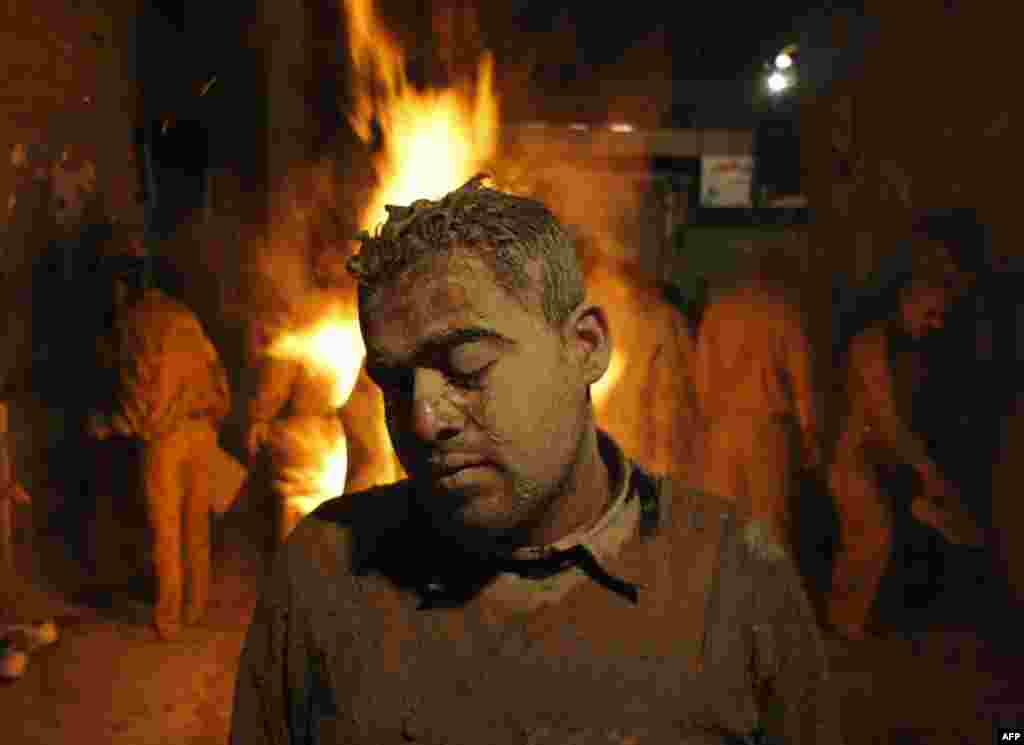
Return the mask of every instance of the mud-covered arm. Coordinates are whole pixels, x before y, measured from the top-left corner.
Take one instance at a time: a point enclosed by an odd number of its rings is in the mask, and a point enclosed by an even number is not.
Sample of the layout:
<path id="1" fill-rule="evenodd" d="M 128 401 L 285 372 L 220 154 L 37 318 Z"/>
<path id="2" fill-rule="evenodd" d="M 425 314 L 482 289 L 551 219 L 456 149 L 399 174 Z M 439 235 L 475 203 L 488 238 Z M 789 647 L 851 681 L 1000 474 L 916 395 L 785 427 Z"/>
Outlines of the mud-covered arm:
<path id="1" fill-rule="evenodd" d="M 204 345 L 205 355 L 205 372 L 210 388 L 210 415 L 218 425 L 229 415 L 231 407 L 231 392 L 226 369 L 223 364 L 215 346 L 207 338 Z"/>
<path id="2" fill-rule="evenodd" d="M 884 334 L 877 330 L 871 330 L 855 338 L 850 347 L 851 385 L 855 390 L 850 392 L 865 397 L 872 425 L 876 427 L 880 436 L 902 460 L 920 472 L 937 472 L 937 466 L 928 454 L 927 446 L 923 440 L 913 432 L 899 414 L 896 403 L 892 377 L 888 361 Z"/>
<path id="3" fill-rule="evenodd" d="M 229 745 L 296 745 L 307 743 L 308 711 L 307 671 L 309 658 L 296 611 L 286 555 L 283 550 L 277 558 L 273 572 L 263 587 L 243 645 L 236 682 L 230 728 Z"/>
<path id="4" fill-rule="evenodd" d="M 761 722 L 770 743 L 783 745 L 813 745 L 823 743 L 842 743 L 839 715 L 839 697 L 829 672 L 826 652 L 812 607 L 795 564 L 788 554 L 780 549 L 760 555 L 752 550 L 749 562 L 755 609 L 750 635 L 753 655 L 752 673 L 761 715 Z"/>
<path id="5" fill-rule="evenodd" d="M 700 325 L 694 343 L 693 376 L 695 397 L 700 406 L 706 406 L 713 389 L 714 361 L 714 354 L 718 344 L 718 314 L 720 310 L 716 305 L 708 308 Z"/>
<path id="6" fill-rule="evenodd" d="M 787 372 L 804 443 L 809 448 L 814 444 L 815 450 L 807 454 L 814 457 L 820 444 L 819 414 L 820 408 L 817 390 L 814 385 L 812 352 L 803 321 L 792 311 L 788 311 L 785 319 L 786 327 L 781 335 L 784 368 Z"/>
<path id="7" fill-rule="evenodd" d="M 664 315 L 664 338 L 651 362 L 650 395 L 648 402 L 659 402 L 649 409 L 654 431 L 654 456 L 652 460 L 657 470 L 675 473 L 687 473 L 694 463 L 697 421 L 695 392 L 692 369 L 694 352 L 692 339 L 682 317 L 674 309 L 666 307 Z"/>

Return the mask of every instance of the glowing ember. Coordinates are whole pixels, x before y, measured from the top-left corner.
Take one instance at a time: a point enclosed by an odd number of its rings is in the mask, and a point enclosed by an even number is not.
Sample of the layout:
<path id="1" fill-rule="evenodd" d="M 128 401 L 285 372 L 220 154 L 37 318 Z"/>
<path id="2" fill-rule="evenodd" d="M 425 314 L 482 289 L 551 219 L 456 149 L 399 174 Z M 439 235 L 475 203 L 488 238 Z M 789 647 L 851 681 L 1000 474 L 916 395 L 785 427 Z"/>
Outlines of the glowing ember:
<path id="1" fill-rule="evenodd" d="M 356 74 L 355 109 L 349 118 L 353 128 L 364 142 L 372 141 L 372 124 L 375 118 L 382 135 L 381 149 L 375 154 L 374 165 L 379 184 L 359 219 L 361 227 L 371 230 L 386 219 L 385 204 L 407 205 L 418 199 L 435 199 L 460 186 L 476 174 L 494 154 L 497 140 L 498 106 L 493 91 L 493 59 L 485 54 L 480 61 L 475 81 L 465 81 L 453 88 L 419 92 L 411 86 L 405 74 L 403 51 L 392 36 L 382 27 L 373 9 L 372 0 L 346 0 L 352 56 Z"/>

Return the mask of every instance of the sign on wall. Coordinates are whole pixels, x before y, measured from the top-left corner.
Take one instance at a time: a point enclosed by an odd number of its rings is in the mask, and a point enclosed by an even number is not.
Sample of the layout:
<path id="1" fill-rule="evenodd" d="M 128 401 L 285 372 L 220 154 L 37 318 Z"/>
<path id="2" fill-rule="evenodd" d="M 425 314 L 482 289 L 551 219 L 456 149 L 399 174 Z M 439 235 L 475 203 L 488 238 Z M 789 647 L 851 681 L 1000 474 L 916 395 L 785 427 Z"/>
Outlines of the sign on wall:
<path id="1" fill-rule="evenodd" d="M 754 156 L 702 156 L 700 203 L 700 207 L 751 207 L 754 166 Z"/>

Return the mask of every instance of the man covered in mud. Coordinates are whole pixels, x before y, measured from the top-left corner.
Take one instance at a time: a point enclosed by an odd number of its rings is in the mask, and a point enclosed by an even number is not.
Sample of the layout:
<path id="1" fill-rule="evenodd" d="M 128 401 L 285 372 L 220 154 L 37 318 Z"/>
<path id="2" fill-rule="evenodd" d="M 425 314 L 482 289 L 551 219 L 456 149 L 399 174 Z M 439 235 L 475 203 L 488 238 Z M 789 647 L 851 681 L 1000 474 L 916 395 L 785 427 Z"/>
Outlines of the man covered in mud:
<path id="1" fill-rule="evenodd" d="M 241 655 L 230 742 L 241 744 L 417 742 L 454 744 L 679 743 L 755 742 L 818 743 L 840 740 L 821 639 L 793 563 L 777 546 L 766 545 L 727 503 L 670 479 L 652 476 L 625 457 L 616 442 L 595 427 L 589 389 L 609 367 L 611 348 L 606 312 L 587 298 L 573 243 L 543 204 L 483 187 L 477 178 L 442 199 L 389 208 L 389 218 L 375 237 L 366 235 L 348 267 L 359 279 L 359 309 L 369 375 L 383 392 L 389 432 L 410 479 L 327 502 L 300 523 L 282 549 L 257 606 Z"/>
<path id="2" fill-rule="evenodd" d="M 361 370 L 346 404 L 339 411 L 334 371 L 313 365 L 297 356 L 276 353 L 273 346 L 283 335 L 310 325 L 329 305 L 339 302 L 339 293 L 320 278 L 318 288 L 300 300 L 289 301 L 272 288 L 263 288 L 264 299 L 250 329 L 250 360 L 255 373 L 255 389 L 248 403 L 247 453 L 255 464 L 262 456 L 276 504 L 275 533 L 277 542 L 283 542 L 308 510 L 307 500 L 315 498 L 321 486 L 312 482 L 325 443 L 337 443 L 344 438 L 347 455 L 346 491 L 354 491 L 397 480 L 391 450 L 379 430 L 383 411 L 379 395 Z M 353 357 L 362 353 L 353 347 Z"/>
<path id="3" fill-rule="evenodd" d="M 230 503 L 242 485 L 245 470 L 218 445 L 218 429 L 230 410 L 230 393 L 226 374 L 217 352 L 194 313 L 188 307 L 158 289 L 126 289 L 116 310 L 113 327 L 101 345 L 101 359 L 115 381 L 112 401 L 99 402 L 91 417 L 90 434 L 102 440 L 117 434 L 141 442 L 140 489 L 153 539 L 153 559 L 158 587 L 153 626 L 164 641 L 176 638 L 183 624 L 200 623 L 208 606 L 210 582 L 210 507 Z"/>
<path id="4" fill-rule="evenodd" d="M 767 256 L 749 256 L 739 281 L 712 301 L 703 316 L 697 338 L 694 368 L 695 385 L 704 427 L 704 441 L 700 449 L 702 485 L 707 491 L 735 500 L 742 514 L 766 522 L 779 542 L 788 543 L 793 539 L 790 526 L 795 473 L 799 467 L 814 468 L 820 463 L 819 407 L 813 382 L 811 350 L 801 314 L 780 281 L 775 281 L 767 269 Z"/>
<path id="5" fill-rule="evenodd" d="M 280 293 L 270 290 L 268 297 L 250 326 L 249 361 L 256 374 L 255 390 L 247 403 L 248 423 L 247 446 L 250 463 L 255 465 L 262 456 L 275 506 L 274 532 L 278 542 L 283 542 L 304 514 L 303 500 L 309 498 L 317 488 L 308 475 L 315 469 L 323 443 L 335 443 L 345 436 L 334 398 L 334 384 L 329 371 L 314 368 L 293 357 L 276 355 L 273 351 L 275 341 L 301 321 L 297 304 L 286 300 Z"/>
<path id="6" fill-rule="evenodd" d="M 835 498 L 841 526 L 841 547 L 835 561 L 828 619 L 838 632 L 852 639 L 864 638 L 869 626 L 875 596 L 892 554 L 894 511 L 893 497 L 880 482 L 881 468 L 911 467 L 919 483 L 919 493 L 912 506 L 915 516 L 941 531 L 951 542 L 975 544 L 981 541 L 980 530 L 963 507 L 958 493 L 930 454 L 927 443 L 911 426 L 912 397 L 922 378 L 921 340 L 930 332 L 942 327 L 951 292 L 939 282 L 918 278 L 910 280 L 900 291 L 898 309 L 889 317 L 854 336 L 847 356 L 847 411 L 829 474 L 830 488 Z"/>

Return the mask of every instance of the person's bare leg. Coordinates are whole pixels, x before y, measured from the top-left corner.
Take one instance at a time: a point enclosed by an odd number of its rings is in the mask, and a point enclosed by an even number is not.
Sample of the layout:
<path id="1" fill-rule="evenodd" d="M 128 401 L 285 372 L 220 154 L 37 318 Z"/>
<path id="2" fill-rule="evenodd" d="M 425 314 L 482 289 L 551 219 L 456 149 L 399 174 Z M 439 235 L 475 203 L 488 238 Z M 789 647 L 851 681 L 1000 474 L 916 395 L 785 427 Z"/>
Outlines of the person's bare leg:
<path id="1" fill-rule="evenodd" d="M 870 616 L 879 584 L 889 562 L 892 544 L 893 517 L 891 507 L 864 466 L 842 465 L 834 467 L 831 481 L 840 519 L 842 545 L 836 557 L 828 609 L 829 621 L 840 633 L 851 638 L 863 638 Z"/>
<path id="2" fill-rule="evenodd" d="M 6 497 L 0 496 L 0 561 L 3 567 L 15 571 L 13 536 L 13 508 L 12 501 Z"/>
<path id="3" fill-rule="evenodd" d="M 200 622 L 205 615 L 208 605 L 210 581 L 210 507 L 209 488 L 214 485 L 203 479 L 204 471 L 196 468 L 188 468 L 189 463 L 186 467 L 194 478 L 186 480 L 186 492 L 184 496 L 184 520 L 185 566 L 188 584 L 188 592 L 184 612 L 185 623 L 191 625 Z M 199 441 L 205 433 L 199 433 Z"/>
<path id="4" fill-rule="evenodd" d="M 148 518 L 154 539 L 153 559 L 157 583 L 157 599 L 154 611 L 154 625 L 161 639 L 172 640 L 177 636 L 181 627 L 180 619 L 182 600 L 182 565 L 181 548 L 182 516 L 185 487 L 180 475 L 182 463 L 183 439 L 180 433 L 173 433 L 155 441 L 147 443 L 143 451 L 142 483 Z"/>

